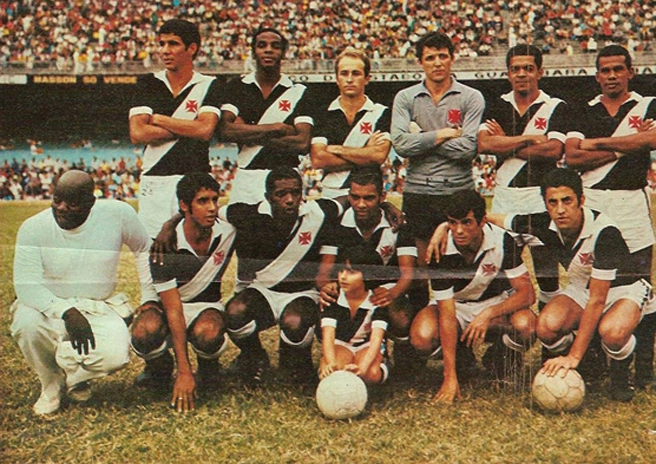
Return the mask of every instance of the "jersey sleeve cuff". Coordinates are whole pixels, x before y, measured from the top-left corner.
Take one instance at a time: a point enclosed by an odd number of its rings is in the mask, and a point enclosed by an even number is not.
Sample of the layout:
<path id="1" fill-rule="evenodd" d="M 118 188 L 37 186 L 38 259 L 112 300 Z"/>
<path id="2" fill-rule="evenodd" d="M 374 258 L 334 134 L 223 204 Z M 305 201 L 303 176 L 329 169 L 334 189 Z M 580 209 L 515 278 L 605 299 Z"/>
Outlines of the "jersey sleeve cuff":
<path id="1" fill-rule="evenodd" d="M 221 114 L 221 110 L 218 108 L 214 106 L 202 106 L 199 110 L 199 114 L 206 113 L 212 113 L 216 114 L 219 118 L 220 119 Z"/>
<path id="2" fill-rule="evenodd" d="M 389 324 L 385 321 L 381 320 L 374 320 L 376 321 L 372 321 L 372 329 L 376 329 L 377 328 L 387 331 L 388 325 Z"/>
<path id="3" fill-rule="evenodd" d="M 547 139 L 550 140 L 557 140 L 561 142 L 561 143 L 565 143 L 567 136 L 561 132 L 555 131 L 549 131 L 547 135 Z"/>
<path id="4" fill-rule="evenodd" d="M 226 104 L 228 103 L 221 105 L 221 111 L 224 111 L 233 113 L 235 116 L 235 117 L 239 116 L 239 111 L 237 107 L 231 104 Z"/>
<path id="5" fill-rule="evenodd" d="M 517 267 L 513 269 L 505 270 L 506 277 L 510 279 L 518 278 L 519 277 L 525 274 L 528 274 L 528 270 L 524 264 L 523 263 Z"/>
<path id="6" fill-rule="evenodd" d="M 324 245 L 320 248 L 320 254 L 323 255 L 337 255 L 338 253 L 338 247 L 334 246 Z"/>
<path id="7" fill-rule="evenodd" d="M 583 133 L 576 131 L 571 131 L 567 133 L 566 137 L 567 139 L 571 138 L 578 139 L 582 140 L 585 139 L 585 135 Z"/>
<path id="8" fill-rule="evenodd" d="M 313 126 L 314 124 L 313 118 L 309 116 L 299 116 L 294 119 L 294 125 L 301 124 L 308 124 Z"/>
<path id="9" fill-rule="evenodd" d="M 591 278 L 594 278 L 600 280 L 607 281 L 611 281 L 615 280 L 617 271 L 616 269 L 598 269 L 593 267 L 591 274 Z"/>
<path id="10" fill-rule="evenodd" d="M 397 248 L 397 256 L 409 256 L 418 257 L 418 252 L 416 247 L 408 246 L 410 247 L 401 247 Z"/>
<path id="11" fill-rule="evenodd" d="M 436 301 L 443 301 L 448 300 L 453 298 L 454 296 L 453 288 L 451 286 L 451 288 L 444 290 L 433 290 L 433 300 Z"/>
<path id="12" fill-rule="evenodd" d="M 321 327 L 331 327 L 336 328 L 337 324 L 337 320 L 332 318 L 331 318 L 326 317 L 321 319 Z"/>
<path id="13" fill-rule="evenodd" d="M 175 279 L 169 281 L 161 283 L 154 283 L 155 290 L 159 293 L 173 289 L 177 287 L 177 284 Z"/>
<path id="14" fill-rule="evenodd" d="M 328 141 L 326 137 L 313 137 L 311 141 L 311 145 L 319 144 L 322 145 L 328 145 Z"/>
<path id="15" fill-rule="evenodd" d="M 137 115 L 145 114 L 152 115 L 153 113 L 153 109 L 147 106 L 137 106 L 139 107 L 134 107 L 129 110 L 129 116 L 130 118 Z"/>

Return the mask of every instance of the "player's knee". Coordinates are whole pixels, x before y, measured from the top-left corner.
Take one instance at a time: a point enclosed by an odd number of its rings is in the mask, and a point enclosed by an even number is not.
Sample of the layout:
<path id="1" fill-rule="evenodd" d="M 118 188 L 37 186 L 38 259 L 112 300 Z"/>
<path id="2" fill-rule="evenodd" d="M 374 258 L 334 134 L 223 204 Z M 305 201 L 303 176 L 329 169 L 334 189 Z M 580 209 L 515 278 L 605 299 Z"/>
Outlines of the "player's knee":
<path id="1" fill-rule="evenodd" d="M 96 353 L 95 360 L 89 359 L 85 364 L 85 369 L 98 372 L 111 373 L 115 372 L 127 366 L 129 362 L 129 343 L 118 343 L 112 342 L 111 345 Z"/>
<path id="2" fill-rule="evenodd" d="M 428 355 L 433 352 L 437 344 L 434 331 L 429 327 L 421 325 L 412 325 L 410 332 L 410 341 L 412 346 L 421 354 Z"/>
<path id="3" fill-rule="evenodd" d="M 217 310 L 209 309 L 202 312 L 196 319 L 193 324 L 189 338 L 190 341 L 197 350 L 208 353 L 212 353 L 218 350 L 223 345 L 226 327 L 223 314 Z"/>
<path id="4" fill-rule="evenodd" d="M 234 298 L 227 304 L 225 312 L 225 322 L 228 328 L 235 330 L 241 328 L 250 321 L 247 305 L 244 301 L 236 297 Z"/>
<path id="5" fill-rule="evenodd" d="M 168 332 L 167 325 L 163 314 L 159 311 L 155 309 L 148 309 L 137 316 L 132 326 L 132 331 L 131 342 L 134 348 L 140 353 L 148 353 L 156 349 L 164 343 Z"/>
<path id="6" fill-rule="evenodd" d="M 41 312 L 29 307 L 19 305 L 15 312 L 11 327 L 11 333 L 14 338 L 32 338 L 46 332 L 43 331 L 46 318 Z"/>
<path id="7" fill-rule="evenodd" d="M 559 321 L 549 313 L 547 311 L 543 311 L 537 319 L 536 326 L 536 333 L 540 340 L 547 341 L 553 341 L 553 339 L 557 338 L 559 332 L 561 328 L 560 321 Z"/>
<path id="8" fill-rule="evenodd" d="M 536 327 L 537 319 L 534 313 L 529 310 L 521 310 L 512 315 L 511 321 L 514 331 L 519 339 L 523 341 L 531 341 L 534 339 L 536 332 Z"/>
<path id="9" fill-rule="evenodd" d="M 615 324 L 609 321 L 602 320 L 598 328 L 599 334 L 604 344 L 612 350 L 617 350 L 624 346 L 632 334 L 632 331 L 620 324 Z"/>
<path id="10" fill-rule="evenodd" d="M 408 337 L 412 321 L 412 316 L 409 309 L 391 309 L 389 312 L 389 336 L 400 338 Z"/>
<path id="11" fill-rule="evenodd" d="M 280 317 L 280 326 L 281 330 L 290 341 L 295 342 L 300 342 L 306 335 L 309 329 L 313 328 L 317 324 L 319 320 L 318 310 L 315 303 L 308 299 L 308 301 L 300 302 L 294 301 L 287 306 Z"/>

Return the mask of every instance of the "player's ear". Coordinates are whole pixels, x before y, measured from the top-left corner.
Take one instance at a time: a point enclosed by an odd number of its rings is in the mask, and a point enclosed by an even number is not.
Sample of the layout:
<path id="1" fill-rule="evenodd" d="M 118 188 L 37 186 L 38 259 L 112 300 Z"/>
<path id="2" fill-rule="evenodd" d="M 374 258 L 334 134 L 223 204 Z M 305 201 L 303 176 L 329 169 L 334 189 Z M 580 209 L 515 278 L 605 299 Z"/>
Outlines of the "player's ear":
<path id="1" fill-rule="evenodd" d="M 184 201 L 180 200 L 179 201 L 179 209 L 183 214 L 188 212 L 189 211 L 189 207 Z"/>
<path id="2" fill-rule="evenodd" d="M 199 49 L 199 47 L 197 43 L 193 42 L 187 47 L 187 50 L 191 52 L 192 56 L 195 56 L 197 53 Z"/>
<path id="3" fill-rule="evenodd" d="M 582 194 L 579 201 L 579 206 L 582 207 L 583 207 L 584 203 L 585 203 L 585 199 L 586 199 L 584 194 Z"/>

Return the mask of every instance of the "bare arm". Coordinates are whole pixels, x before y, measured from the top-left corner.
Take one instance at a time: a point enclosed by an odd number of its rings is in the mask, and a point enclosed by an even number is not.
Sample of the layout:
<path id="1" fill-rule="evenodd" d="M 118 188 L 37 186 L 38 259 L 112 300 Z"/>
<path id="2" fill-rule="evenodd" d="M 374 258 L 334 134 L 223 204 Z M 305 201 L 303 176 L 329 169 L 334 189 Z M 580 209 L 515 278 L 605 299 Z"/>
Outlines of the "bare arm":
<path id="1" fill-rule="evenodd" d="M 515 156 L 520 159 L 526 160 L 534 158 L 549 160 L 558 160 L 561 158 L 564 148 L 564 144 L 560 141 L 556 139 L 552 139 L 542 143 L 533 143 L 519 150 L 515 154 Z"/>
<path id="2" fill-rule="evenodd" d="M 319 143 L 312 144 L 311 151 L 311 157 L 313 168 L 338 171 L 355 165 L 381 164 L 386 160 L 391 148 L 391 142 L 384 137 L 379 131 L 375 131 L 370 138 L 364 147 L 348 147 L 341 145 L 327 145 Z"/>
<path id="3" fill-rule="evenodd" d="M 618 137 L 608 137 L 582 140 L 580 148 L 587 150 L 599 150 L 612 151 L 629 152 L 640 151 L 645 149 L 656 150 L 656 130 L 649 130 L 644 132 Z"/>
<path id="4" fill-rule="evenodd" d="M 240 144 L 253 145 L 266 145 L 270 139 L 282 137 L 297 134 L 294 126 L 282 123 L 262 124 L 247 124 L 240 120 L 232 111 L 221 111 L 221 117 L 219 123 L 219 132 L 221 140 Z"/>
<path id="5" fill-rule="evenodd" d="M 312 125 L 308 123 L 299 123 L 292 127 L 296 131 L 292 134 L 277 138 L 271 138 L 266 145 L 268 147 L 282 153 L 301 153 L 305 154 L 309 152 L 311 136 Z"/>
<path id="6" fill-rule="evenodd" d="M 153 114 L 151 118 L 151 124 L 164 129 L 178 136 L 186 137 L 208 141 L 212 138 L 216 127 L 220 117 L 216 113 L 210 112 L 203 112 L 194 120 L 189 120 L 179 119 L 164 115 L 158 114 Z"/>
<path id="7" fill-rule="evenodd" d="M 392 288 L 388 289 L 382 286 L 373 290 L 373 294 L 369 301 L 376 306 L 383 307 L 388 306 L 407 291 L 413 280 L 416 257 L 407 255 L 409 256 L 398 256 L 399 269 L 401 273 L 401 277 Z"/>
<path id="8" fill-rule="evenodd" d="M 130 139 L 133 144 L 152 144 L 157 145 L 176 139 L 175 134 L 165 128 L 156 126 L 151 123 L 151 115 L 145 113 L 132 116 L 129 120 Z"/>
<path id="9" fill-rule="evenodd" d="M 614 151 L 594 150 L 585 150 L 581 149 L 581 139 L 569 137 L 566 141 L 565 146 L 566 160 L 568 165 L 571 167 L 587 170 L 594 169 L 616 160 L 618 157 Z"/>

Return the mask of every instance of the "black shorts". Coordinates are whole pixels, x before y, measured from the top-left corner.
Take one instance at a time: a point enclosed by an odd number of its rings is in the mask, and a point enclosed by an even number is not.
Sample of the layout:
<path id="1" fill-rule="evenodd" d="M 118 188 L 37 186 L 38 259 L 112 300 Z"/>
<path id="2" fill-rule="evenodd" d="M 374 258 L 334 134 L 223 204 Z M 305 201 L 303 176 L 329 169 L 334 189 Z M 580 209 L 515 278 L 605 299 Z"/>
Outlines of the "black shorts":
<path id="1" fill-rule="evenodd" d="M 450 195 L 432 195 L 408 193 L 403 193 L 403 211 L 406 215 L 407 227 L 414 238 L 425 241 L 429 241 L 436 227 L 447 219 L 444 211 L 450 199 Z"/>

